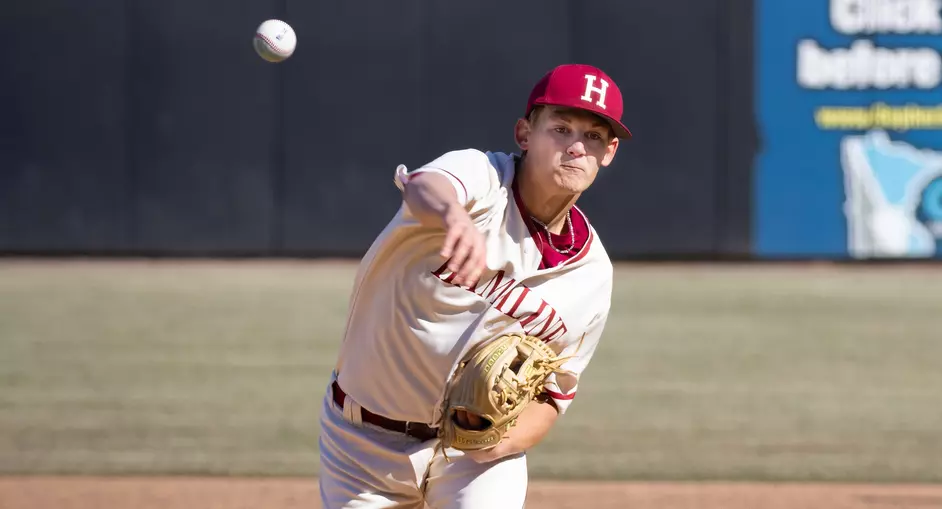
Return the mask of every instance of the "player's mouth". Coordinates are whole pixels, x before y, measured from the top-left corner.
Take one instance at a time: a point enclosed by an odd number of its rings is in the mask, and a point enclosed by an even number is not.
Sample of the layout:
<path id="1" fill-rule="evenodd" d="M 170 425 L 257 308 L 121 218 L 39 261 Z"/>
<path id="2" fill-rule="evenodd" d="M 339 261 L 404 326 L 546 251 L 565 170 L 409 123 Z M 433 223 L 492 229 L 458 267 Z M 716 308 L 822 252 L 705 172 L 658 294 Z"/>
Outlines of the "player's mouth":
<path id="1" fill-rule="evenodd" d="M 561 163 L 559 168 L 561 168 L 572 171 L 584 172 L 585 170 L 582 168 L 578 166 L 570 164 L 565 163 Z"/>

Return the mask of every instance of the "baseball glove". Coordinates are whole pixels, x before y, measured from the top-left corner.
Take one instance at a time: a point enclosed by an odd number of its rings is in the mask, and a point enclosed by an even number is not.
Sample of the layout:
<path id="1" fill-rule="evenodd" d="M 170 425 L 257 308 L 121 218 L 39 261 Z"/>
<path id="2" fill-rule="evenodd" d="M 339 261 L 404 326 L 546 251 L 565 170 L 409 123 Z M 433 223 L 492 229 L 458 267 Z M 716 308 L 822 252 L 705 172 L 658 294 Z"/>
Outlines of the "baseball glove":
<path id="1" fill-rule="evenodd" d="M 539 338 L 518 333 L 510 333 L 499 337 L 489 342 L 461 362 L 455 372 L 443 403 L 442 422 L 440 429 L 441 446 L 467 451 L 485 449 L 495 446 L 501 441 L 505 433 L 515 425 L 517 418 L 534 398 L 543 393 L 543 384 L 549 375 L 560 370 L 560 366 L 571 357 L 557 358 L 555 352 Z M 473 429 L 463 426 L 455 414 L 461 410 L 478 417 L 483 424 Z"/>

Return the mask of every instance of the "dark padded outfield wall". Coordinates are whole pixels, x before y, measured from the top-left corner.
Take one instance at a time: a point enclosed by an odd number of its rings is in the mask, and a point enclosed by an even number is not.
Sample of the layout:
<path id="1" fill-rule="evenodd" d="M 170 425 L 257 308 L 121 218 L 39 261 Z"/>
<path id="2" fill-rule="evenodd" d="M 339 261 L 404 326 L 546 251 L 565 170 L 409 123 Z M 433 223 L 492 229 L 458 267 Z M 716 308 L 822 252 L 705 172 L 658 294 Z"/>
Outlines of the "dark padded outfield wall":
<path id="1" fill-rule="evenodd" d="M 277 174 L 272 163 L 272 152 L 283 148 L 277 128 L 280 117 L 276 71 L 251 51 L 251 36 L 260 19 L 269 16 L 280 2 L 245 0 L 218 2 L 194 2 L 190 0 L 164 0 L 157 2 L 137 0 L 131 4 L 130 23 L 133 28 L 130 89 L 131 163 L 135 178 L 133 214 L 136 227 L 135 248 L 146 251 L 199 252 L 204 251 L 245 252 L 269 249 L 277 223 L 275 185 Z"/>
<path id="2" fill-rule="evenodd" d="M 626 99 L 625 120 L 635 134 L 580 204 L 598 228 L 613 257 L 747 255 L 751 249 L 750 200 L 752 156 L 755 150 L 751 103 L 752 2 L 688 1 L 685 5 L 601 0 L 588 7 L 564 0 L 443 4 L 432 0 L 404 2 L 207 1 L 196 4 L 182 0 L 154 3 L 133 0 L 106 8 L 78 8 L 60 0 L 4 4 L 0 25 L 15 36 L 27 24 L 54 30 L 54 37 L 37 41 L 55 48 L 24 48 L 8 44 L 2 49 L 15 79 L 0 83 L 3 137 L 0 156 L 0 249 L 6 252 L 79 252 L 97 254 L 334 256 L 362 254 L 400 203 L 391 179 L 397 163 L 415 167 L 448 150 L 471 147 L 513 151 L 512 130 L 534 81 L 555 64 L 578 61 L 600 66 L 619 82 Z M 280 65 L 264 63 L 251 49 L 251 31 L 265 18 L 283 18 L 295 27 L 300 41 L 294 57 Z"/>
<path id="3" fill-rule="evenodd" d="M 38 0 L 34 2 L 4 2 L 0 8 L 0 28 L 7 37 L 0 49 L 4 70 L 0 85 L 0 250 L 120 250 L 129 248 L 129 232 L 131 228 L 128 161 L 126 60 L 129 47 L 126 16 L 121 4 L 101 2 L 97 9 L 80 8 L 81 3 L 68 0 Z M 43 38 L 32 35 L 41 29 Z"/>

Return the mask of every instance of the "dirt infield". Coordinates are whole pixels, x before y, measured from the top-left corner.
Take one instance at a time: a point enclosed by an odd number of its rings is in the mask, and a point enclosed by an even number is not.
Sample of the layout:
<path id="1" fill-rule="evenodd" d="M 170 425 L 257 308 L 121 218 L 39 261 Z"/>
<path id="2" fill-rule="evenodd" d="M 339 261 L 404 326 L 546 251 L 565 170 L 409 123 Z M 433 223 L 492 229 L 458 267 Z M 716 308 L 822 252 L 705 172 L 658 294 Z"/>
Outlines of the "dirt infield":
<path id="1" fill-rule="evenodd" d="M 942 508 L 942 486 L 803 484 L 703 483 L 551 483 L 543 481 L 531 484 L 527 507 L 544 509 L 609 508 L 654 509 L 793 509 L 837 509 Z M 177 478 L 15 477 L 0 478 L 0 509 L 256 509 L 320 508 L 316 479 Z"/>

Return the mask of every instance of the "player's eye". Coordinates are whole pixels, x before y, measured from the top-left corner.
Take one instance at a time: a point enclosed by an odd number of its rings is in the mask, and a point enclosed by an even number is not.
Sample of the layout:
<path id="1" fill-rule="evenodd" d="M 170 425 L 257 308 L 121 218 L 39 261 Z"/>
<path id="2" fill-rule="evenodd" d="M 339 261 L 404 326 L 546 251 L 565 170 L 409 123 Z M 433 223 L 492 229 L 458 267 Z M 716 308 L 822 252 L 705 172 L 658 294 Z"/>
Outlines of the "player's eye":
<path id="1" fill-rule="evenodd" d="M 600 133 L 596 132 L 590 132 L 585 135 L 591 140 L 594 141 L 601 141 L 604 139 L 602 135 Z"/>
<path id="2" fill-rule="evenodd" d="M 554 128 L 554 131 L 561 134 L 567 134 L 569 131 L 569 129 L 565 127 L 561 126 Z"/>

